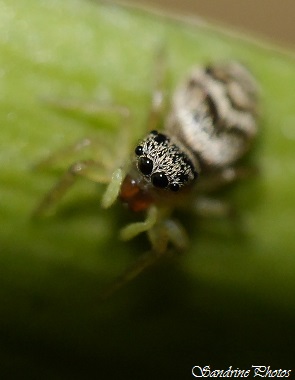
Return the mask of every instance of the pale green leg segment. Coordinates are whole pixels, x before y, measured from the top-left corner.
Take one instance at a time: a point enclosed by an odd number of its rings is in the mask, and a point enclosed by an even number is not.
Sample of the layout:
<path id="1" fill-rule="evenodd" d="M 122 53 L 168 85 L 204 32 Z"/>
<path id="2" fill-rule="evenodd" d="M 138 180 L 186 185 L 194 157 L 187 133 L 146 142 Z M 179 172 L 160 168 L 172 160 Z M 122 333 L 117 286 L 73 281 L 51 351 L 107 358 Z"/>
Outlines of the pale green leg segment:
<path id="1" fill-rule="evenodd" d="M 64 148 L 60 149 L 39 162 L 35 164 L 33 168 L 38 170 L 43 169 L 49 167 L 57 166 L 65 161 L 70 163 L 79 159 L 79 154 L 87 152 L 87 157 L 93 157 L 93 161 L 98 163 L 107 170 L 111 159 L 111 155 L 108 148 L 103 144 L 99 141 L 93 138 L 84 138 Z"/>
<path id="2" fill-rule="evenodd" d="M 134 223 L 128 225 L 122 229 L 121 228 L 120 234 L 120 238 L 123 240 L 129 240 L 133 238 L 139 234 L 143 232 L 148 231 L 154 226 L 157 221 L 158 213 L 157 209 L 154 205 L 148 209 L 146 221 Z"/>
<path id="3" fill-rule="evenodd" d="M 116 200 L 118 197 L 125 174 L 123 170 L 120 167 L 113 172 L 111 180 L 106 189 L 104 195 L 103 193 L 102 202 L 102 206 L 103 208 L 107 208 L 111 206 Z"/>
<path id="4" fill-rule="evenodd" d="M 162 256 L 168 252 L 167 247 L 170 240 L 177 249 L 185 249 L 187 246 L 187 236 L 182 226 L 177 222 L 171 219 L 165 219 L 158 222 L 159 213 L 156 207 L 154 206 L 149 209 L 147 217 L 145 221 L 140 223 L 134 223 L 127 226 L 121 231 L 121 237 L 126 240 L 134 237 L 138 234 L 145 231 L 147 232 L 153 248 L 153 250 L 144 254 L 118 278 L 109 286 L 105 289 L 101 295 L 101 299 L 105 299 L 109 297 L 127 283 L 136 278 L 139 274 L 159 260 Z"/>
<path id="5" fill-rule="evenodd" d="M 157 253 L 158 254 L 163 254 L 167 251 L 168 241 L 168 236 L 165 230 L 165 228 L 163 228 L 163 223 L 159 223 L 147 232 L 149 239 L 153 248 L 153 251 Z"/>
<path id="6" fill-rule="evenodd" d="M 155 206 L 153 206 L 148 209 L 146 220 L 142 222 L 138 222 L 130 224 L 123 228 L 120 233 L 120 238 L 123 240 L 129 240 L 133 238 L 139 234 L 143 232 L 147 232 L 150 241 L 154 250 L 159 253 L 165 252 L 169 241 L 178 249 L 181 250 L 187 248 L 188 242 L 188 238 L 184 229 L 178 222 L 172 219 L 168 218 L 162 218 L 160 214 L 159 209 Z"/>
<path id="7" fill-rule="evenodd" d="M 100 298 L 102 301 L 108 298 L 125 285 L 131 281 L 135 278 L 146 269 L 156 262 L 160 257 L 154 252 L 147 252 L 139 257 L 139 259 L 120 276 L 101 293 Z"/>
<path id="8" fill-rule="evenodd" d="M 187 249 L 188 245 L 188 237 L 186 232 L 182 225 L 178 222 L 172 219 L 168 219 L 164 221 L 164 227 L 168 236 L 169 241 L 179 250 L 183 250 Z"/>
<path id="9" fill-rule="evenodd" d="M 183 250 L 187 248 L 188 244 L 188 238 L 186 232 L 179 222 L 168 218 L 160 222 L 155 226 L 147 232 L 152 245 L 155 251 L 161 254 L 166 252 L 169 241 L 179 250 Z"/>
<path id="10" fill-rule="evenodd" d="M 39 216 L 43 214 L 62 198 L 76 181 L 79 176 L 98 183 L 105 183 L 109 184 L 102 200 L 102 206 L 106 208 L 112 205 L 118 196 L 125 173 L 122 169 L 116 169 L 111 176 L 117 161 L 121 163 L 126 157 L 129 139 L 128 134 L 128 128 L 121 128 L 122 132 L 118 141 L 119 148 L 117 150 L 118 158 L 114 161 L 109 149 L 106 144 L 92 138 L 85 138 L 68 147 L 64 148 L 37 164 L 34 168 L 39 169 L 50 166 L 53 166 L 61 162 L 65 159 L 69 159 L 78 153 L 87 150 L 87 155 L 94 158 L 93 160 L 85 160 L 79 161 L 73 164 L 43 199 L 33 213 L 33 216 Z M 45 99 L 45 103 L 63 110 L 76 111 L 97 115 L 104 113 L 113 113 L 118 115 L 124 119 L 126 124 L 129 117 L 129 109 L 123 106 L 111 105 L 101 105 L 94 103 L 82 103 L 79 101 L 56 99 Z"/>
<path id="11" fill-rule="evenodd" d="M 166 53 L 163 45 L 161 45 L 156 53 L 155 60 L 155 66 L 154 71 L 152 76 L 154 79 L 154 83 L 152 96 L 150 109 L 146 126 L 147 132 L 158 128 L 160 121 L 163 116 L 163 112 L 166 106 L 165 101 L 165 91 L 166 83 L 165 83 L 167 71 L 166 60 Z"/>
<path id="12" fill-rule="evenodd" d="M 84 114 L 97 116 L 95 115 L 108 114 L 113 113 L 123 117 L 128 117 L 130 113 L 127 107 L 115 104 L 101 104 L 96 101 L 86 101 L 88 102 L 72 99 L 64 99 L 58 98 L 44 97 L 40 100 L 49 106 L 51 106 L 61 110 L 68 111 L 75 111 L 80 112 Z"/>
<path id="13" fill-rule="evenodd" d="M 43 214 L 60 200 L 67 192 L 73 185 L 76 181 L 78 177 L 83 177 L 95 182 L 100 183 L 104 183 L 109 182 L 109 178 L 105 174 L 101 167 L 97 162 L 90 160 L 87 160 L 74 163 L 68 170 L 60 179 L 55 185 L 45 196 L 37 207 L 33 213 L 33 216 L 39 216 Z"/>
<path id="14" fill-rule="evenodd" d="M 198 215 L 202 217 L 225 217 L 229 216 L 233 214 L 233 210 L 232 206 L 228 203 L 227 202 L 216 199 L 204 197 L 199 197 L 192 205 L 192 210 Z"/>

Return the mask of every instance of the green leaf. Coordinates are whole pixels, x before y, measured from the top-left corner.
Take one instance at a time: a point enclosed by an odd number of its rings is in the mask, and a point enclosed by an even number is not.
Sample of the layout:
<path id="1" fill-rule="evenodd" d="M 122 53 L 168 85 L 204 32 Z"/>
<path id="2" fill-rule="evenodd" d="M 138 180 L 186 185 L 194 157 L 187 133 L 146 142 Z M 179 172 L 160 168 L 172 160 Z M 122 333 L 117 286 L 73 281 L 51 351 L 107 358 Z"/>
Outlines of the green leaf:
<path id="1" fill-rule="evenodd" d="M 47 378 L 84 378 L 87 372 L 91 378 L 137 377 L 181 378 L 191 370 L 192 365 L 219 365 L 226 369 L 235 362 L 239 368 L 253 364 L 284 366 L 291 362 L 291 342 L 294 335 L 295 297 L 294 190 L 295 158 L 294 154 L 295 134 L 294 92 L 295 84 L 294 56 L 271 47 L 204 25 L 188 24 L 143 12 L 78 0 L 50 1 L 35 1 L 1 0 L 0 5 L 0 72 L 1 76 L 0 203 L 0 322 L 2 360 L 10 374 Z M 134 141 L 142 135 L 150 101 L 155 52 L 162 43 L 166 47 L 170 90 L 192 65 L 218 60 L 233 59 L 246 62 L 261 85 L 261 136 L 251 159 L 261 170 L 257 177 L 240 184 L 221 196 L 231 200 L 240 213 L 241 222 L 235 229 L 230 221 L 204 220 L 183 216 L 191 237 L 191 245 L 186 255 L 163 260 L 104 303 L 99 302 L 99 292 L 149 247 L 146 237 L 141 236 L 131 242 L 123 243 L 118 239 L 118 230 L 130 221 L 141 218 L 131 215 L 118 204 L 110 210 L 101 210 L 100 203 L 103 187 L 81 180 L 59 204 L 55 215 L 34 223 L 29 217 L 42 197 L 58 178 L 58 173 L 52 170 L 34 171 L 33 166 L 48 155 L 86 136 L 93 136 L 113 142 L 121 125 L 112 115 L 96 118 L 76 113 L 61 112 L 41 101 L 43 97 L 122 104 L 128 107 L 132 114 L 132 130 Z"/>

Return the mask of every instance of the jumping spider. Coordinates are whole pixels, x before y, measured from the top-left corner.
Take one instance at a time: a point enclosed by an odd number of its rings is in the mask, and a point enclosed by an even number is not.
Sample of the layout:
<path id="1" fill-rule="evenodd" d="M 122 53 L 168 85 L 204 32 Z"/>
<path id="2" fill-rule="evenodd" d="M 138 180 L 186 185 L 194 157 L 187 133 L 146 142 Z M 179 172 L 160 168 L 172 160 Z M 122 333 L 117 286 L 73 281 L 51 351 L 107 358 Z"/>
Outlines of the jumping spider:
<path id="1" fill-rule="evenodd" d="M 257 84 L 246 68 L 236 62 L 220 63 L 194 68 L 174 92 L 168 117 L 161 123 L 164 100 L 164 81 L 165 65 L 162 56 L 157 61 L 155 76 L 156 80 L 147 125 L 147 135 L 134 147 L 130 158 L 128 127 L 121 128 L 122 135 L 118 140 L 116 159 L 110 160 L 105 157 L 107 151 L 100 142 L 94 159 L 74 163 L 55 186 L 42 200 L 35 212 L 38 216 L 57 202 L 74 183 L 78 177 L 83 177 L 99 183 L 109 183 L 101 201 L 104 208 L 110 207 L 118 198 L 134 212 L 143 212 L 147 215 L 144 221 L 129 224 L 121 230 L 121 239 L 128 240 L 143 232 L 147 233 L 152 247 L 151 252 L 142 258 L 131 268 L 108 290 L 108 294 L 136 275 L 167 251 L 169 243 L 177 249 L 181 250 L 186 248 L 188 239 L 185 231 L 178 221 L 171 216 L 176 208 L 186 208 L 191 211 L 208 214 L 226 214 L 227 207 L 220 202 L 212 201 L 205 196 L 209 192 L 245 176 L 247 169 L 237 166 L 237 162 L 250 148 L 257 131 Z M 58 107 L 73 109 L 77 108 L 95 112 L 105 111 L 106 108 L 89 104 L 83 105 L 72 102 L 59 102 Z M 79 150 L 93 143 L 89 138 L 73 146 L 72 151 Z M 125 115 L 129 112 L 123 107 L 110 106 L 110 111 Z M 162 131 L 157 130 L 162 127 Z"/>

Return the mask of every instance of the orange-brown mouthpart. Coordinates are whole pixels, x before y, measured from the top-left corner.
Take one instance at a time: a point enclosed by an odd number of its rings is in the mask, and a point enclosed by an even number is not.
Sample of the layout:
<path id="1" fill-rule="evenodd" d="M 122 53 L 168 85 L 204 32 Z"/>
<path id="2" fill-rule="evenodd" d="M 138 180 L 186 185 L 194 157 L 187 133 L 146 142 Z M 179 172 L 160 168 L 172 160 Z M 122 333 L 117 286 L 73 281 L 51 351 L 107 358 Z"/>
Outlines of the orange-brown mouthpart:
<path id="1" fill-rule="evenodd" d="M 122 184 L 119 196 L 120 199 L 123 203 L 127 204 L 129 209 L 135 212 L 143 211 L 147 209 L 154 201 L 152 197 L 142 189 L 139 186 L 137 182 L 128 175 L 127 175 L 124 180 Z"/>

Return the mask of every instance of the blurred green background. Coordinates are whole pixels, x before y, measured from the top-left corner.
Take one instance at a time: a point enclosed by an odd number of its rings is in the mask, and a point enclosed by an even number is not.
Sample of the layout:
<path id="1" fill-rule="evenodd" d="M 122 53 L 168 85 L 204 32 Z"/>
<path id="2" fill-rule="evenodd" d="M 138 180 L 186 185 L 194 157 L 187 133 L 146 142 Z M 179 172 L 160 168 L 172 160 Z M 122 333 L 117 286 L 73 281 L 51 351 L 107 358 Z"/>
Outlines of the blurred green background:
<path id="1" fill-rule="evenodd" d="M 6 378 L 52 379 L 117 378 L 192 378 L 191 368 L 195 365 L 226 369 L 230 366 L 247 369 L 256 364 L 291 370 L 294 363 L 295 272 L 294 203 L 295 134 L 294 92 L 295 84 L 294 55 L 258 41 L 254 43 L 209 25 L 191 25 L 138 11 L 79 0 L 30 1 L 2 0 L 0 6 L 1 137 L 0 142 L 0 346 L 1 377 Z M 119 204 L 109 210 L 102 210 L 99 205 L 103 187 L 81 180 L 59 205 L 55 215 L 33 223 L 30 214 L 42 196 L 56 180 L 59 174 L 69 163 L 65 161 L 51 170 L 32 171 L 33 165 L 49 154 L 86 136 L 93 136 L 113 142 L 121 125 L 114 116 L 95 117 L 78 113 L 61 112 L 41 102 L 42 96 L 124 104 L 131 109 L 134 142 L 143 134 L 151 93 L 155 50 L 162 42 L 166 44 L 170 91 L 192 65 L 222 59 L 239 59 L 249 66 L 261 85 L 261 135 L 250 160 L 259 167 L 260 175 L 218 195 L 229 200 L 240 211 L 240 224 L 235 226 L 228 220 L 205 220 L 179 214 L 190 234 L 191 246 L 185 255 L 166 258 L 104 303 L 99 302 L 100 291 L 149 247 L 145 235 L 125 244 L 118 240 L 118 228 L 139 217 L 131 215 Z"/>

